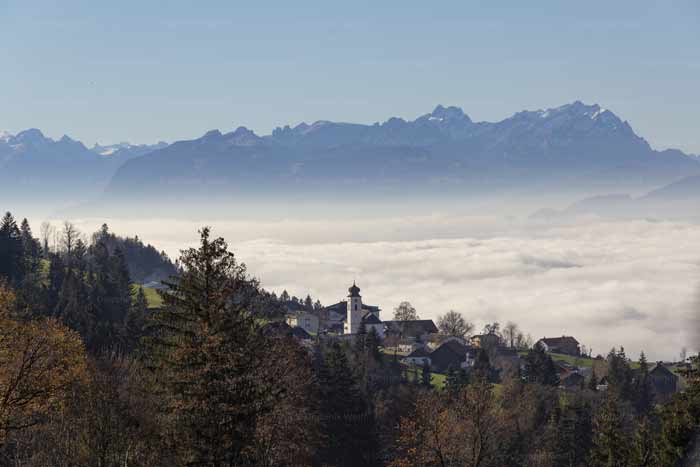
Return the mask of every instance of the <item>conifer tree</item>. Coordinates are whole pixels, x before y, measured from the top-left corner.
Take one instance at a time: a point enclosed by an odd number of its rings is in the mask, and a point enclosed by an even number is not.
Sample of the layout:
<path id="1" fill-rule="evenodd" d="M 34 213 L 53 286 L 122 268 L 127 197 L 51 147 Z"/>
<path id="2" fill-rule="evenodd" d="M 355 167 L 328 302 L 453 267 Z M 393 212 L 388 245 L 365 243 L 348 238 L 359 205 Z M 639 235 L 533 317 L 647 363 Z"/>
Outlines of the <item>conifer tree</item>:
<path id="1" fill-rule="evenodd" d="M 612 391 L 608 391 L 604 401 L 594 419 L 593 428 L 594 428 L 593 443 L 591 454 L 591 464 L 597 466 L 624 467 L 629 460 L 629 452 L 630 440 L 627 432 L 624 412 L 621 406 L 622 402 L 617 394 Z"/>
<path id="2" fill-rule="evenodd" d="M 422 369 L 421 378 L 421 384 L 426 387 L 430 387 L 431 385 L 431 375 L 430 366 L 427 361 L 424 361 Z"/>
<path id="3" fill-rule="evenodd" d="M 598 380 L 595 372 L 595 368 L 592 368 L 591 375 L 588 382 L 588 389 L 594 392 L 597 392 Z"/>
<path id="4" fill-rule="evenodd" d="M 525 364 L 525 377 L 528 382 L 537 383 L 550 386 L 559 386 L 559 377 L 556 368 L 552 359 L 541 345 L 537 345 L 528 352 Z"/>
<path id="5" fill-rule="evenodd" d="M 368 405 L 362 396 L 345 353 L 338 342 L 333 342 L 324 354 L 319 377 L 319 385 L 321 393 L 321 412 L 327 415 L 322 429 L 326 434 L 326 439 L 320 454 L 322 464 L 342 466 L 371 465 L 376 456 L 377 449 L 375 444 L 374 421 Z"/>
<path id="6" fill-rule="evenodd" d="M 22 255 L 23 249 L 21 235 L 20 231 L 11 213 L 7 212 L 0 222 L 0 278 L 3 278 L 11 284 L 16 285 L 20 283 L 22 278 Z"/>
<path id="7" fill-rule="evenodd" d="M 649 373 L 649 369 L 645 354 L 641 351 L 639 362 L 639 370 L 638 375 L 635 381 L 635 408 L 638 414 L 644 416 L 649 414 L 653 407 L 653 397 L 654 399 Z"/>
<path id="8" fill-rule="evenodd" d="M 153 314 L 149 336 L 146 342 L 149 356 L 148 365 L 155 373 L 164 414 L 172 425 L 170 446 L 180 454 L 183 464 L 214 465 L 241 465 L 246 463 L 245 450 L 254 441 L 256 418 L 271 410 L 274 400 L 284 388 L 276 387 L 270 368 L 271 361 L 262 358 L 266 345 L 260 329 L 251 310 L 260 292 L 257 281 L 249 277 L 245 266 L 237 262 L 222 238 L 211 239 L 209 228 L 203 228 L 201 232 L 200 246 L 183 251 L 180 260 L 184 270 L 180 278 L 167 282 L 169 290 L 161 295 L 165 306 Z"/>
<path id="9" fill-rule="evenodd" d="M 651 467 L 657 465 L 654 461 L 655 459 L 655 439 L 654 430 L 651 421 L 645 415 L 637 425 L 630 451 L 630 458 L 629 465 L 636 467 Z"/>
<path id="10" fill-rule="evenodd" d="M 146 319 L 148 311 L 148 304 L 143 287 L 138 287 L 135 299 L 127 315 L 125 330 L 126 334 L 126 342 L 129 350 L 133 350 L 138 344 L 143 334 Z"/>

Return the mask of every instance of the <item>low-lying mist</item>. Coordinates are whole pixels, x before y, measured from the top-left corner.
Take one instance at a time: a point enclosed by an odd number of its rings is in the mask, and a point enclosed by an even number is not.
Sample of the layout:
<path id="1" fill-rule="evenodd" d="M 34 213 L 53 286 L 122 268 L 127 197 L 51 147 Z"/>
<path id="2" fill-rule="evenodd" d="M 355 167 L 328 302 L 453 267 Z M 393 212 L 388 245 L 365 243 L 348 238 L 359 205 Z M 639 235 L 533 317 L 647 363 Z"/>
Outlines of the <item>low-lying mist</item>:
<path id="1" fill-rule="evenodd" d="M 359 209 L 322 216 L 302 215 L 303 205 L 298 213 L 274 219 L 205 220 L 94 218 L 72 219 L 84 233 L 90 233 L 105 221 L 116 234 L 137 236 L 176 257 L 180 249 L 196 245 L 198 227 L 211 224 L 214 234 L 225 238 L 238 257 L 268 290 L 302 296 L 309 294 L 329 305 L 345 298 L 348 286 L 356 279 L 366 303 L 380 305 L 383 319 L 389 319 L 396 304 L 406 299 L 414 305 L 422 318 L 435 318 L 451 309 L 459 311 L 480 328 L 484 323 L 514 321 L 535 340 L 544 336 L 573 335 L 596 354 L 605 354 L 612 347 L 624 346 L 628 354 L 636 357 L 643 349 L 651 360 L 676 360 L 683 346 L 695 351 L 696 293 L 700 285 L 700 224 L 678 221 L 626 220 L 614 221 L 591 217 L 557 224 L 527 219 L 527 213 L 483 215 L 444 213 L 409 216 L 399 212 L 379 217 L 369 206 L 365 217 Z"/>

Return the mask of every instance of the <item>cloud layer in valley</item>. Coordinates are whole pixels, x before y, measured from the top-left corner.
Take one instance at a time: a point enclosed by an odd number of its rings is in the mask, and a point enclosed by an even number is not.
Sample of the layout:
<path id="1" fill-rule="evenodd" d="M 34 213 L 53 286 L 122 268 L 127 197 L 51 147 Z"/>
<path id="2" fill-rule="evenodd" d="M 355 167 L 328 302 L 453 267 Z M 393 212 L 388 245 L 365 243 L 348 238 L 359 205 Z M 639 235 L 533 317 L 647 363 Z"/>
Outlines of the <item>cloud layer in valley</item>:
<path id="1" fill-rule="evenodd" d="M 595 353 L 605 353 L 613 346 L 624 345 L 628 353 L 636 357 L 642 349 L 653 359 L 675 359 L 683 346 L 693 349 L 696 300 L 700 279 L 700 225 L 679 223 L 638 221 L 616 222 L 588 222 L 575 225 L 553 226 L 500 224 L 439 216 L 419 219 L 393 219 L 371 234 L 343 235 L 350 231 L 372 232 L 372 220 L 347 222 L 214 223 L 214 233 L 226 237 L 237 255 L 262 282 L 266 288 L 280 292 L 284 289 L 301 297 L 309 293 L 327 305 L 345 298 L 347 287 L 356 279 L 366 302 L 382 306 L 382 318 L 389 319 L 393 309 L 402 299 L 412 302 L 422 318 L 434 318 L 451 309 L 459 311 L 479 326 L 492 321 L 515 321 L 535 339 L 543 336 L 574 335 Z M 195 226 L 188 223 L 154 223 L 145 225 L 113 222 L 115 232 L 134 232 L 174 254 L 178 248 L 196 244 Z M 366 241 L 351 241 L 347 238 L 360 238 Z"/>

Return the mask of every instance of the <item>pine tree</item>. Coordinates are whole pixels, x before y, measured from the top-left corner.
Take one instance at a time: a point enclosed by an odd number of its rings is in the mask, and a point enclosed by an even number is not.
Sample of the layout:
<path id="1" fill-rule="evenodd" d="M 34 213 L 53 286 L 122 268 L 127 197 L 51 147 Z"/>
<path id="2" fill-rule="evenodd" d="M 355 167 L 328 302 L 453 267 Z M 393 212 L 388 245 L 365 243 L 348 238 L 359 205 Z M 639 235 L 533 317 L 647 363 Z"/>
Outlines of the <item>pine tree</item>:
<path id="1" fill-rule="evenodd" d="M 268 346 L 251 310 L 261 293 L 257 281 L 248 277 L 245 266 L 237 262 L 222 238 L 211 240 L 209 228 L 203 228 L 201 232 L 200 246 L 182 252 L 183 273 L 178 279 L 166 283 L 170 290 L 162 295 L 165 306 L 153 314 L 146 342 L 149 357 L 148 366 L 155 372 L 159 398 L 163 403 L 162 409 L 173 429 L 169 430 L 171 446 L 181 455 L 183 464 L 214 465 L 244 465 L 246 448 L 252 444 L 255 436 L 255 420 L 272 409 L 275 400 L 285 389 L 276 385 L 271 365 L 275 363 L 264 358 L 264 351 Z"/>
<path id="2" fill-rule="evenodd" d="M 19 230 L 22 247 L 22 259 L 21 263 L 22 275 L 24 277 L 35 274 L 39 267 L 41 256 L 41 248 L 39 242 L 34 238 L 27 219 L 25 218 L 22 222 Z"/>
<path id="3" fill-rule="evenodd" d="M 365 340 L 365 345 L 368 356 L 371 360 L 374 367 L 383 366 L 383 359 L 382 354 L 380 348 L 381 342 L 376 330 L 373 326 L 367 333 Z"/>
<path id="4" fill-rule="evenodd" d="M 588 382 L 588 387 L 591 391 L 595 392 L 597 391 L 598 381 L 595 371 L 595 368 L 592 368 L 591 376 Z"/>
<path id="5" fill-rule="evenodd" d="M 319 383 L 321 394 L 321 413 L 325 415 L 322 429 L 326 434 L 326 439 L 320 452 L 321 464 L 328 465 L 347 466 L 372 465 L 377 455 L 376 436 L 374 429 L 374 421 L 368 405 L 362 396 L 345 353 L 338 342 L 333 342 L 324 354 L 319 377 Z"/>
<path id="6" fill-rule="evenodd" d="M 594 429 L 593 444 L 591 455 L 592 465 L 598 466 L 621 467 L 626 466 L 629 459 L 629 437 L 626 431 L 626 425 L 620 399 L 614 392 L 608 391 L 602 406 L 595 417 L 593 425 Z"/>
<path id="7" fill-rule="evenodd" d="M 62 290 L 66 272 L 64 263 L 61 257 L 58 253 L 49 253 L 49 271 L 47 297 L 46 310 L 46 314 L 50 315 L 54 315 L 58 313 L 58 307 L 61 290 Z"/>
<path id="8" fill-rule="evenodd" d="M 613 348 L 608 355 L 608 373 L 609 391 L 615 392 L 618 397 L 625 401 L 632 401 L 634 398 L 634 392 L 632 372 L 623 347 L 618 351 Z"/>
<path id="9" fill-rule="evenodd" d="M 635 408 L 638 414 L 644 416 L 648 415 L 651 411 L 653 407 L 653 400 L 654 398 L 649 373 L 649 369 L 645 354 L 641 351 L 639 363 L 639 372 L 635 382 Z"/>
<path id="10" fill-rule="evenodd" d="M 20 231 L 11 213 L 7 212 L 0 222 L 0 279 L 4 279 L 10 283 L 16 285 L 20 283 L 22 279 L 22 255 L 23 249 L 21 235 Z"/>
<path id="11" fill-rule="evenodd" d="M 290 297 L 286 289 L 282 292 L 282 293 L 279 298 L 282 303 L 287 303 L 289 300 L 290 302 Z"/>
<path id="12" fill-rule="evenodd" d="M 431 387 L 431 375 L 430 366 L 427 361 L 424 361 L 422 369 L 421 378 L 421 384 L 426 387 Z"/>
<path id="13" fill-rule="evenodd" d="M 143 333 L 148 311 L 148 304 L 143 287 L 139 287 L 134 301 L 130 308 L 126 321 L 126 340 L 129 351 L 135 349 L 143 335 Z"/>
<path id="14" fill-rule="evenodd" d="M 550 386 L 559 386 L 559 377 L 556 368 L 552 359 L 541 345 L 535 345 L 528 353 L 525 364 L 525 377 L 528 382 L 537 383 Z"/>
<path id="15" fill-rule="evenodd" d="M 631 447 L 630 454 L 630 460 L 628 465 L 635 467 L 651 467 L 658 464 L 654 463 L 655 450 L 655 437 L 653 428 L 650 420 L 646 417 L 642 417 L 638 424 Z"/>

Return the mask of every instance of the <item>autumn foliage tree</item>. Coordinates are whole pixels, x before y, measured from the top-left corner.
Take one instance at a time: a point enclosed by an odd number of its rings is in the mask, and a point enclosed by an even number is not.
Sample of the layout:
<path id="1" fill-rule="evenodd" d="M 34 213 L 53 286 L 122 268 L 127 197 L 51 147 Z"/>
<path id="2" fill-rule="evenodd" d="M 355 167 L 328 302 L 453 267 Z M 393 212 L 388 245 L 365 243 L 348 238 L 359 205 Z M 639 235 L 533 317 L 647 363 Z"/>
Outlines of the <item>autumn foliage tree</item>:
<path id="1" fill-rule="evenodd" d="M 61 407 L 70 388 L 74 383 L 84 377 L 86 365 L 84 347 L 78 334 L 68 329 L 53 319 L 21 320 L 13 316 L 14 303 L 14 294 L 5 286 L 0 283 L 0 447 L 9 434 L 26 429 L 44 421 L 50 411 Z"/>

